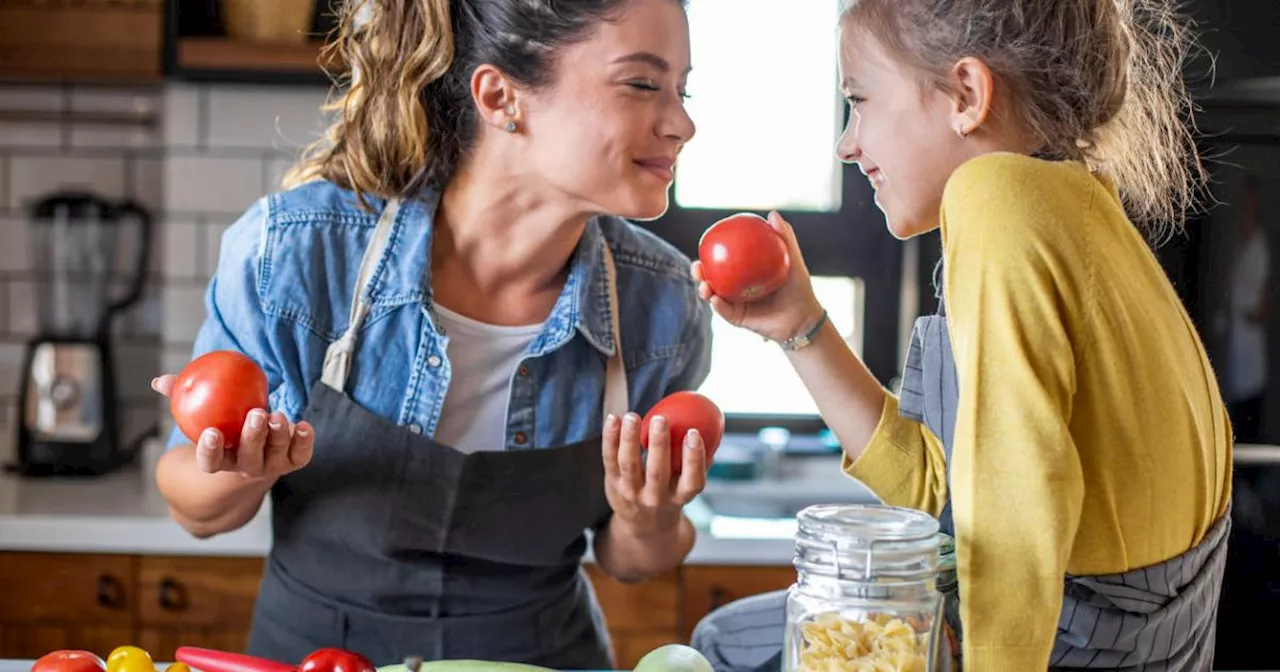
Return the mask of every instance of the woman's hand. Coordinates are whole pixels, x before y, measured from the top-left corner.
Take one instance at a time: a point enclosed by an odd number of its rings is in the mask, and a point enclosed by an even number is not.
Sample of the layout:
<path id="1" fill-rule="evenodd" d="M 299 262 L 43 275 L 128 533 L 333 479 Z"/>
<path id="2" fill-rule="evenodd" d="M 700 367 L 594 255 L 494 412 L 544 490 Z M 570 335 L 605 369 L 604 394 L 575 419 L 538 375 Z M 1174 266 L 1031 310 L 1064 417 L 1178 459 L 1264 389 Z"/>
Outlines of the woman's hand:
<path id="1" fill-rule="evenodd" d="M 307 422 L 291 423 L 281 411 L 270 413 L 263 409 L 255 409 L 247 415 L 237 447 L 233 451 L 226 448 L 224 438 L 219 430 L 212 428 L 205 429 L 201 434 L 195 448 L 197 467 L 205 473 L 234 472 L 253 479 L 274 479 L 307 465 L 312 457 L 315 437 L 314 428 Z M 176 376 L 166 373 L 152 381 L 152 388 L 167 398 L 172 391 Z"/>
<path id="2" fill-rule="evenodd" d="M 785 283 L 772 294 L 748 302 L 732 303 L 714 294 L 704 278 L 700 261 L 692 262 L 691 276 L 699 283 L 699 293 L 719 315 L 732 324 L 752 331 L 772 340 L 780 342 L 805 333 L 815 325 L 821 317 L 822 309 L 814 294 L 810 276 L 790 225 L 775 211 L 768 215 L 769 224 L 784 238 L 790 258 L 790 274 Z"/>
<path id="3" fill-rule="evenodd" d="M 706 456 L 703 441 L 695 429 L 688 432 L 683 449 L 682 471 L 678 479 L 672 477 L 670 442 L 666 419 L 656 415 L 651 421 L 647 454 L 642 460 L 640 437 L 640 416 L 629 412 L 622 420 L 612 415 L 606 419 L 603 438 L 606 496 L 614 512 L 613 526 L 621 525 L 629 536 L 643 538 L 667 534 L 676 529 L 683 517 L 683 507 L 702 491 L 706 483 Z"/>

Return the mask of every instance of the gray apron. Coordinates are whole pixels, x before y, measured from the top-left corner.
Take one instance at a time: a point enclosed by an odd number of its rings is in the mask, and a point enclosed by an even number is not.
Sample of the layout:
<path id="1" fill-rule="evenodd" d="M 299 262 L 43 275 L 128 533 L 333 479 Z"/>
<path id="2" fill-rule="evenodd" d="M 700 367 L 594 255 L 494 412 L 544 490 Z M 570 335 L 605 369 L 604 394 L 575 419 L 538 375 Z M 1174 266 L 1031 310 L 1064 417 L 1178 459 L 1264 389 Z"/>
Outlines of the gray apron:
<path id="1" fill-rule="evenodd" d="M 396 663 L 413 654 L 431 660 L 466 658 L 527 663 L 559 669 L 610 669 L 611 649 L 600 608 L 580 563 L 587 546 L 586 529 L 601 530 L 612 514 L 606 498 L 600 439 L 595 437 L 573 445 L 545 449 L 460 452 L 368 412 L 344 393 L 352 352 L 370 303 L 371 279 L 387 247 L 399 203 L 392 200 L 382 215 L 363 259 L 348 331 L 328 348 L 322 379 L 313 387 L 304 417 L 315 426 L 316 446 L 311 464 L 280 479 L 271 491 L 273 542 L 254 612 L 248 653 L 294 664 L 319 647 L 341 647 L 362 653 L 378 665 Z M 615 269 L 606 243 L 603 257 L 610 282 L 615 351 L 606 364 L 604 411 L 622 414 L 628 405 L 621 351 Z"/>
<path id="2" fill-rule="evenodd" d="M 1214 524 L 1199 545 L 1178 556 L 1152 566 L 1104 576 L 1064 576 L 1064 597 L 1055 644 L 1050 659 L 1051 670 L 1090 669 L 1121 670 L 1128 672 L 1167 671 L 1211 671 L 1216 632 L 1216 611 L 1222 583 L 1230 521 L 1229 512 Z M 899 401 L 901 415 L 923 423 L 943 444 L 950 488 L 950 463 L 959 398 L 958 381 L 941 292 L 940 275 L 935 271 L 935 283 L 939 288 L 939 314 L 917 318 L 912 335 Z M 948 620 L 961 638 L 957 589 L 948 593 Z M 949 498 L 939 518 L 943 532 L 955 535 Z"/>

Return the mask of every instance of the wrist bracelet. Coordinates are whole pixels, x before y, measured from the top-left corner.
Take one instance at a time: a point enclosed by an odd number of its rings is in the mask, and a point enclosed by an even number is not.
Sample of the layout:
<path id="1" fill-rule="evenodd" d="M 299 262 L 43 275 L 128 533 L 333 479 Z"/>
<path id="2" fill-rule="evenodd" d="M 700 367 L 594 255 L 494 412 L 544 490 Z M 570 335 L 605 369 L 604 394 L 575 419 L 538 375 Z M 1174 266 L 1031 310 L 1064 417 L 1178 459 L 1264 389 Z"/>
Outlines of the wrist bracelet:
<path id="1" fill-rule="evenodd" d="M 784 351 L 791 352 L 801 349 L 810 345 L 818 333 L 828 320 L 828 315 L 825 309 L 815 324 L 807 333 L 789 338 L 779 344 Z"/>

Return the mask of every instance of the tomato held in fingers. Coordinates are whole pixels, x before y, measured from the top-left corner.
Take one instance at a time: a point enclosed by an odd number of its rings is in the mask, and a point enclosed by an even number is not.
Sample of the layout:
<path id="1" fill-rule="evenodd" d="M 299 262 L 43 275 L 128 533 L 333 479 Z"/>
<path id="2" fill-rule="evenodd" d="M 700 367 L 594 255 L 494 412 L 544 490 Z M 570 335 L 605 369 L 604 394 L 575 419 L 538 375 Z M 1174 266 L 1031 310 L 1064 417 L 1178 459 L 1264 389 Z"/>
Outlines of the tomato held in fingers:
<path id="1" fill-rule="evenodd" d="M 268 382 L 263 370 L 251 359 L 235 351 L 214 351 L 198 357 L 186 366 L 177 376 L 170 397 L 170 409 L 176 423 L 184 434 L 194 442 L 205 429 L 214 428 L 220 431 L 227 448 L 235 448 L 240 438 L 243 424 L 249 412 L 254 409 L 266 409 L 268 403 Z"/>
<path id="2" fill-rule="evenodd" d="M 682 472 L 684 440 L 690 429 L 697 429 L 703 441 L 708 469 L 723 436 L 725 419 L 722 412 L 717 405 L 704 395 L 690 391 L 681 391 L 672 394 L 659 401 L 644 417 L 641 426 L 641 443 L 647 448 L 649 441 L 649 427 L 654 416 L 662 416 L 667 423 L 670 442 L 671 468 L 673 475 Z"/>
<path id="3" fill-rule="evenodd" d="M 91 652 L 83 650 L 57 650 L 44 655 L 35 661 L 30 672 L 103 672 L 106 667 L 105 662 L 97 655 Z"/>
<path id="4" fill-rule="evenodd" d="M 769 295 L 781 286 L 790 274 L 790 258 L 785 240 L 765 219 L 750 213 L 740 213 L 717 221 L 703 233 L 699 243 L 699 259 L 704 279 L 715 294 L 731 302 L 749 301 Z"/>
<path id="5" fill-rule="evenodd" d="M 376 672 L 376 668 L 369 659 L 358 653 L 338 648 L 322 648 L 313 652 L 303 659 L 298 668 L 298 672 Z"/>

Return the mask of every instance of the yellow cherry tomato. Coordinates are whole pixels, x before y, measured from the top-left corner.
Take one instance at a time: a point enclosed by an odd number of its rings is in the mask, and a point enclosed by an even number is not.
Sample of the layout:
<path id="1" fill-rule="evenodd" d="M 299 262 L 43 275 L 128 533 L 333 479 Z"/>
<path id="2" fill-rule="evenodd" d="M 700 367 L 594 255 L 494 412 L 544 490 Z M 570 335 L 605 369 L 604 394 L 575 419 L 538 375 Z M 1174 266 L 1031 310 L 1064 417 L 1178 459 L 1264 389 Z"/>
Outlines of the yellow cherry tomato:
<path id="1" fill-rule="evenodd" d="M 166 672 L 192 672 L 188 665 L 182 662 L 175 662 L 166 667 Z"/>
<path id="2" fill-rule="evenodd" d="M 155 667 L 151 655 L 145 650 L 135 646 L 119 646 L 111 652 L 106 663 L 106 672 L 155 672 Z"/>

